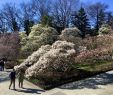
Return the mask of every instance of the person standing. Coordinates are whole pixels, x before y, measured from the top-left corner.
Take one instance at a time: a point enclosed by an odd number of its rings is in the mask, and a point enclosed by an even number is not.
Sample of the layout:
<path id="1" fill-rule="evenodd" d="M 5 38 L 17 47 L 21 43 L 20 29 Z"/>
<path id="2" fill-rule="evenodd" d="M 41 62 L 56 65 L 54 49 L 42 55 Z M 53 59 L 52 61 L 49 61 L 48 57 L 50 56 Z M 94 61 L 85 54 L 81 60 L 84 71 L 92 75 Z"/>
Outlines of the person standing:
<path id="1" fill-rule="evenodd" d="M 12 72 L 11 70 L 10 77 L 10 81 L 9 90 L 11 87 L 13 83 L 13 88 L 15 91 L 15 83 L 16 73 L 14 68 Z"/>
<path id="2" fill-rule="evenodd" d="M 24 70 L 20 70 L 18 74 L 19 87 L 19 88 L 23 88 L 23 84 L 25 72 Z"/>
<path id="3" fill-rule="evenodd" d="M 2 67 L 2 71 L 4 71 L 4 67 L 5 63 L 4 60 L 1 60 Z"/>

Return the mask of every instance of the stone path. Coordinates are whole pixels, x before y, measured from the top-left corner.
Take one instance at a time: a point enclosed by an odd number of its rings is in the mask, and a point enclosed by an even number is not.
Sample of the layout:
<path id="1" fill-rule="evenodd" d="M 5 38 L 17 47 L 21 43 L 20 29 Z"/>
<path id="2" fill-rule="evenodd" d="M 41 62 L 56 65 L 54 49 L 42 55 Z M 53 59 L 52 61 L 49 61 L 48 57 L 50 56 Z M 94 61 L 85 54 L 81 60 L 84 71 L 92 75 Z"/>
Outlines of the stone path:
<path id="1" fill-rule="evenodd" d="M 9 90 L 8 87 L 9 85 L 8 72 L 0 72 L 0 95 L 39 95 L 37 94 L 44 95 L 113 95 L 113 71 L 110 71 L 99 75 L 93 76 L 95 77 L 87 78 L 87 79 L 75 82 L 74 82 L 67 84 L 61 86 L 47 91 L 45 91 L 38 87 L 27 81 L 24 82 L 25 86 L 24 84 L 25 89 L 19 89 L 16 83 L 17 90 L 16 91 L 12 90 Z"/>

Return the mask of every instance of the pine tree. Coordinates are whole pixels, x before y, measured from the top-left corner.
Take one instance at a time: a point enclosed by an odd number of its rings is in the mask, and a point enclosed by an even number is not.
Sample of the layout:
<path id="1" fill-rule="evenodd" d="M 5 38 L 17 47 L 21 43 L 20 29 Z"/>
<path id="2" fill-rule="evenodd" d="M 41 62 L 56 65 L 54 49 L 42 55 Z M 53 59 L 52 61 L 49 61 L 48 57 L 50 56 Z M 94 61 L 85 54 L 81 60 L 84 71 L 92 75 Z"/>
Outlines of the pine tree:
<path id="1" fill-rule="evenodd" d="M 53 20 L 52 16 L 46 15 L 44 16 L 43 16 L 41 20 L 41 24 L 44 26 L 52 26 L 52 20 Z"/>
<path id="2" fill-rule="evenodd" d="M 34 22 L 29 20 L 25 20 L 24 23 L 24 30 L 26 31 L 26 35 L 30 35 L 29 34 L 31 31 L 31 27 L 33 26 Z"/>
<path id="3" fill-rule="evenodd" d="M 100 10 L 98 14 L 97 21 L 96 22 L 95 29 L 98 33 L 100 27 L 104 24 L 105 24 L 105 12 L 102 10 Z"/>
<path id="4" fill-rule="evenodd" d="M 74 16 L 72 20 L 73 25 L 77 27 L 81 32 L 81 37 L 84 38 L 85 38 L 86 32 L 88 32 L 90 28 L 87 15 L 84 9 L 84 8 L 81 7 L 77 14 L 75 15 Z"/>
<path id="5" fill-rule="evenodd" d="M 19 31 L 18 23 L 17 23 L 15 19 L 13 19 L 12 24 L 13 28 L 12 26 L 14 32 Z"/>
<path id="6" fill-rule="evenodd" d="M 108 12 L 107 14 L 107 18 L 106 23 L 107 24 L 113 29 L 113 17 L 112 12 Z"/>

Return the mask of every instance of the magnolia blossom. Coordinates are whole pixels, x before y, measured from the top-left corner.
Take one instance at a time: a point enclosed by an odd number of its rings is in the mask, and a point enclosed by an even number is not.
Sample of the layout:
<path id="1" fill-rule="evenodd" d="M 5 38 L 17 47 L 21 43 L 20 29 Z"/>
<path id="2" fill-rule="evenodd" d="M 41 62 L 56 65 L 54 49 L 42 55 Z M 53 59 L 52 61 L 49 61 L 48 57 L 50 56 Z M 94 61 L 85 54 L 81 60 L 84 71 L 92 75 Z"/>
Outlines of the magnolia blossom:
<path id="1" fill-rule="evenodd" d="M 74 66 L 78 63 L 94 63 L 95 61 L 102 60 L 112 60 L 113 50 L 113 36 L 111 35 L 105 35 L 99 36 L 89 37 L 82 39 L 79 36 L 80 31 L 76 28 L 70 28 L 64 29 L 59 37 L 59 40 L 54 42 L 54 44 L 52 40 L 56 37 L 56 32 L 54 35 L 53 31 L 51 31 L 50 32 L 51 28 L 40 28 L 42 29 L 36 27 L 35 25 L 33 29 L 32 27 L 32 31 L 29 37 L 29 44 L 28 46 L 35 48 L 36 45 L 37 48 L 37 45 L 42 46 L 38 51 L 35 52 L 24 61 L 18 68 L 26 68 L 26 77 L 29 78 L 35 77 L 36 78 L 40 79 L 40 78 L 48 80 L 54 80 L 60 78 L 64 78 L 70 71 L 71 73 L 73 69 L 75 70 Z M 41 45 L 46 43 L 48 43 L 48 42 L 52 44 L 52 46 L 43 46 Z M 40 31 L 39 34 L 34 32 L 37 32 Z M 50 36 L 53 35 L 55 36 Z M 43 30 L 43 34 L 42 32 Z M 34 45 L 32 45 L 33 43 Z"/>
<path id="2" fill-rule="evenodd" d="M 84 52 L 81 52 L 76 58 L 75 56 L 75 61 L 76 63 L 80 63 L 89 62 L 89 59 L 92 63 L 95 59 L 98 60 L 112 60 L 112 55 L 111 57 L 113 50 L 113 44 L 111 49 L 111 47 L 105 48 L 100 48 L 92 50 L 88 50 Z"/>
<path id="3" fill-rule="evenodd" d="M 21 34 L 21 36 L 26 36 L 24 37 L 22 38 L 21 41 L 22 46 L 21 51 L 21 56 L 25 56 L 26 57 L 33 53 L 34 51 L 38 51 L 36 50 L 38 49 L 43 45 L 45 45 L 50 44 L 50 45 L 54 43 L 57 39 L 58 35 L 58 33 L 54 28 L 50 27 L 44 27 L 39 24 L 35 25 L 31 28 L 31 31 L 28 37 L 27 38 L 25 37 L 27 36 Z"/>
<path id="4" fill-rule="evenodd" d="M 81 34 L 80 30 L 75 27 L 76 28 L 67 28 L 62 31 L 60 37 L 59 35 L 59 39 L 65 41 L 72 42 L 77 46 L 81 45 L 82 39 L 81 37 L 80 39 L 80 32 Z"/>
<path id="5" fill-rule="evenodd" d="M 100 35 L 105 34 L 110 34 L 111 30 L 111 27 L 109 25 L 105 24 L 103 24 L 99 30 L 99 34 L 102 34 Z"/>
<path id="6" fill-rule="evenodd" d="M 31 66 L 37 62 L 41 56 L 42 56 L 51 49 L 51 46 L 49 45 L 44 45 L 46 46 L 41 46 L 41 48 L 40 48 L 35 52 L 33 52 L 33 54 L 29 56 L 28 57 L 24 62 L 19 65 L 20 66 L 15 67 L 17 70 L 22 68 L 26 70 L 29 66 Z"/>
<path id="7" fill-rule="evenodd" d="M 58 41 L 53 44 L 51 49 L 49 50 L 51 51 L 49 51 L 39 58 L 39 60 L 34 65 L 27 69 L 26 73 L 26 77 L 38 77 L 38 79 L 40 75 L 40 78 L 42 74 L 42 77 L 45 73 L 46 74 L 45 76 L 47 77 L 48 72 L 71 72 L 69 71 L 73 68 L 73 64 L 75 64 L 74 57 L 76 53 L 75 49 L 74 48 L 74 44 L 69 42 L 63 41 Z"/>

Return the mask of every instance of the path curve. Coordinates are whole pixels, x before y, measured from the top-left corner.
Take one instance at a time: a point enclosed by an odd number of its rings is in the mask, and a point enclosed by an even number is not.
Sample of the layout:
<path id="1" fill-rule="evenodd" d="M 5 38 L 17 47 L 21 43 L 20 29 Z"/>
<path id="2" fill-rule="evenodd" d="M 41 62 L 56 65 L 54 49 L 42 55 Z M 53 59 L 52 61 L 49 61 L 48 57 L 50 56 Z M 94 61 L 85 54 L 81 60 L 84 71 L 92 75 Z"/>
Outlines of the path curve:
<path id="1" fill-rule="evenodd" d="M 9 73 L 11 72 L 7 71 L 1 72 L 0 70 L 0 95 L 36 95 L 44 93 L 45 91 L 31 83 L 25 80 L 24 83 L 24 89 L 20 89 L 18 86 L 18 82 L 16 79 L 16 87 L 15 85 L 16 89 L 17 90 L 10 90 L 8 89 L 10 82 L 9 77 Z"/>
<path id="2" fill-rule="evenodd" d="M 37 94 L 44 95 L 113 95 L 113 71 L 110 71 L 108 72 L 94 76 L 95 77 L 87 78 L 87 79 L 74 82 L 66 84 L 50 90 L 46 91 L 43 90 L 39 87 L 38 87 L 27 81 L 24 82 L 24 87 L 27 89 L 19 89 L 16 83 L 16 89 L 17 89 L 16 91 L 12 90 L 8 90 L 9 82 L 8 76 L 9 72 L 0 72 L 0 95 L 39 95 Z"/>

